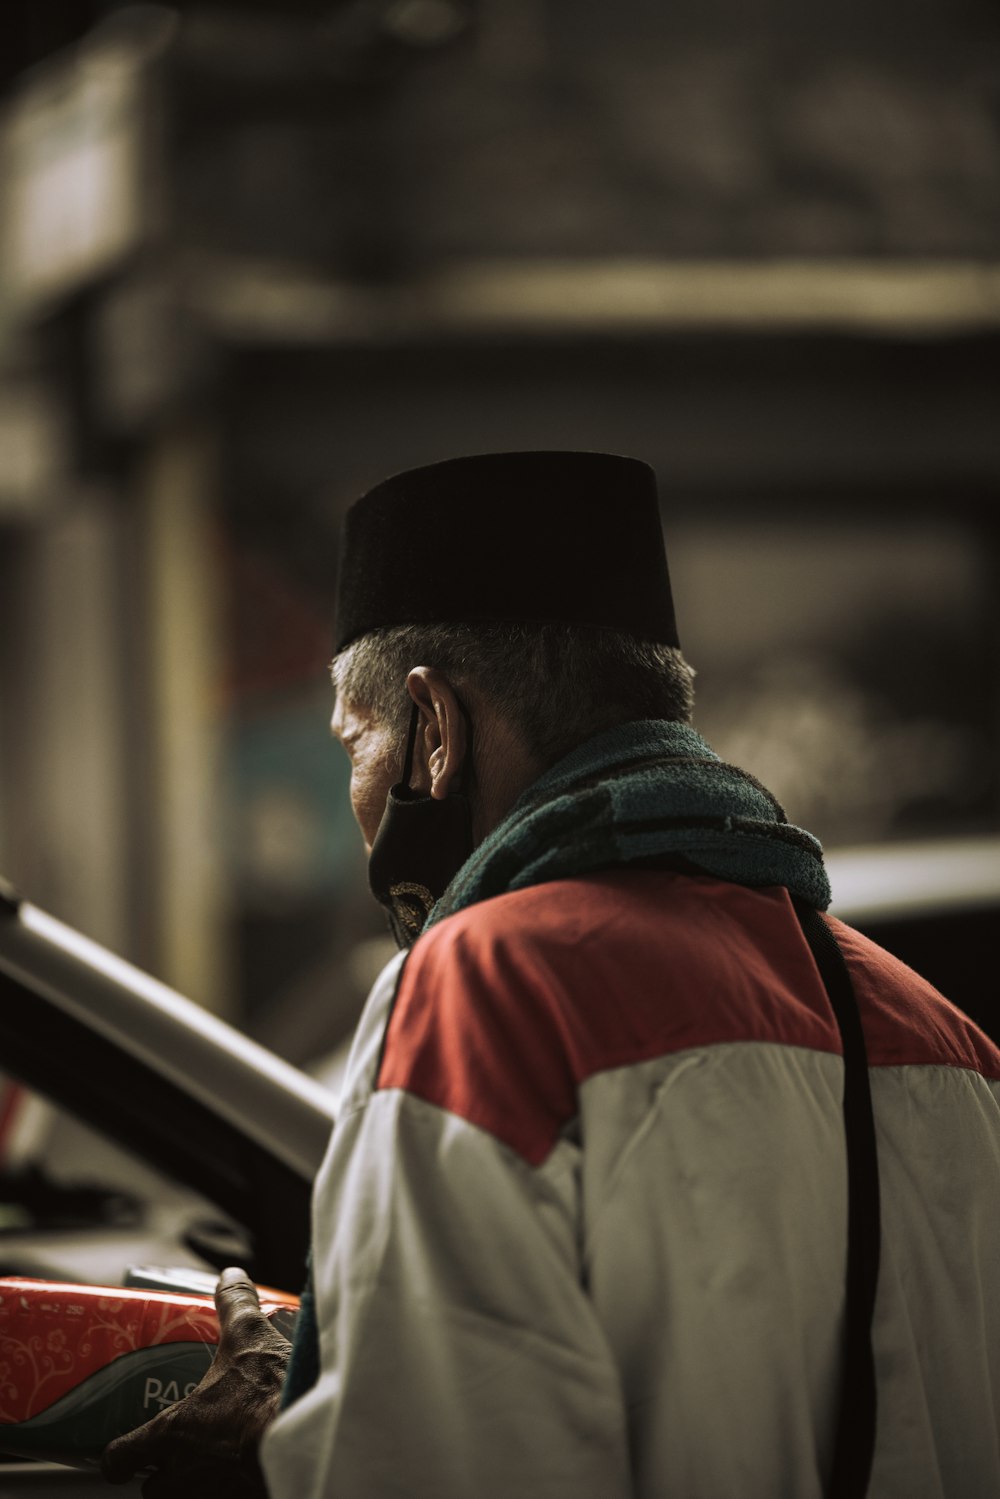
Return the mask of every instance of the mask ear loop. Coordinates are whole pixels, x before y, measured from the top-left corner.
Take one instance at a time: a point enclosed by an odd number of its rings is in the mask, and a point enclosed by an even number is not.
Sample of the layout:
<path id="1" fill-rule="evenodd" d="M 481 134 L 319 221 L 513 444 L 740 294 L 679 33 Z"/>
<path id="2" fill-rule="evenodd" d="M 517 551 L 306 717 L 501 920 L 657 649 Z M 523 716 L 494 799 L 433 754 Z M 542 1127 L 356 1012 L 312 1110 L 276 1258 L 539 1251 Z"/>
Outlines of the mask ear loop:
<path id="1" fill-rule="evenodd" d="M 401 776 L 401 784 L 405 790 L 411 790 L 411 781 L 416 739 L 419 725 L 419 708 L 415 702 L 412 709 L 403 768 Z M 465 723 L 468 741 L 468 748 L 459 779 L 458 790 L 466 795 L 470 787 L 472 772 L 472 740 L 473 732 L 471 718 L 463 703 L 459 702 L 459 707 Z"/>
<path id="2" fill-rule="evenodd" d="M 419 722 L 419 708 L 414 702 L 412 711 L 408 734 L 408 739 L 401 780 L 404 789 L 411 790 L 410 786 L 417 733 Z"/>

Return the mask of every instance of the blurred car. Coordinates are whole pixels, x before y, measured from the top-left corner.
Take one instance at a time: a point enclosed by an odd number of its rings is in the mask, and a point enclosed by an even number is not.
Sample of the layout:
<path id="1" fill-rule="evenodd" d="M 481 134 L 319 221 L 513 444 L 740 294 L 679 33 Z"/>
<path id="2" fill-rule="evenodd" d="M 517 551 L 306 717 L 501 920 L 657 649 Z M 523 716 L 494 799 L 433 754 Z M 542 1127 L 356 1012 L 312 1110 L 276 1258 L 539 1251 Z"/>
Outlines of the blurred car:
<path id="1" fill-rule="evenodd" d="M 8 1076 L 7 1103 L 23 1088 L 47 1097 L 59 1112 L 44 1149 L 0 1175 L 0 1272 L 118 1285 L 131 1264 L 154 1264 L 214 1270 L 240 1262 L 260 1281 L 293 1291 L 301 1289 L 308 1238 L 310 1190 L 335 1118 L 334 1094 L 223 1022 L 8 891 L 0 897 L 0 1066 Z M 999 1040 L 1000 1016 L 986 958 L 1000 914 L 1000 837 L 833 851 L 828 857 L 836 913 L 912 964 Z M 107 1493 L 97 1477 L 44 1464 L 0 1465 L 0 1485 L 11 1494 Z M 0 1097 L 0 1163 L 6 1126 Z"/>
<path id="2" fill-rule="evenodd" d="M 0 1273 L 118 1285 L 135 1265 L 184 1266 L 205 1272 L 241 1263 L 257 1281 L 299 1292 L 305 1277 L 311 1188 L 335 1118 L 331 1092 L 230 1026 L 6 890 L 0 896 L 0 1067 L 7 1078 L 0 1094 L 0 1153 L 17 1135 L 19 1115 L 41 1094 L 54 1107 L 28 1154 L 7 1150 L 0 1179 Z M 12 1494 L 108 1493 L 98 1476 L 48 1464 L 0 1463 L 0 1488 Z"/>

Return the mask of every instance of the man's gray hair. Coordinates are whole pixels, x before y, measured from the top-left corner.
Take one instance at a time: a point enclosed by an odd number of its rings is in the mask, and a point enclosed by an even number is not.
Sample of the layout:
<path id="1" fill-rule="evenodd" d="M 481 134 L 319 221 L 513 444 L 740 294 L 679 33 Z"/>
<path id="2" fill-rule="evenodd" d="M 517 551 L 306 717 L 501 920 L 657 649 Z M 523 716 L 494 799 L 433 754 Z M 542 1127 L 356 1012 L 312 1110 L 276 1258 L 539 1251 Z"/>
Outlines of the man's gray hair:
<path id="1" fill-rule="evenodd" d="M 404 737 L 412 706 L 404 685 L 409 671 L 420 664 L 444 672 L 458 692 L 483 699 L 518 727 L 530 752 L 548 767 L 593 735 L 622 722 L 653 718 L 689 723 L 693 708 L 693 671 L 677 648 L 641 640 L 609 628 L 563 624 L 503 623 L 407 625 L 371 631 L 346 647 L 333 661 L 331 671 L 336 692 L 352 704 L 366 708 Z"/>

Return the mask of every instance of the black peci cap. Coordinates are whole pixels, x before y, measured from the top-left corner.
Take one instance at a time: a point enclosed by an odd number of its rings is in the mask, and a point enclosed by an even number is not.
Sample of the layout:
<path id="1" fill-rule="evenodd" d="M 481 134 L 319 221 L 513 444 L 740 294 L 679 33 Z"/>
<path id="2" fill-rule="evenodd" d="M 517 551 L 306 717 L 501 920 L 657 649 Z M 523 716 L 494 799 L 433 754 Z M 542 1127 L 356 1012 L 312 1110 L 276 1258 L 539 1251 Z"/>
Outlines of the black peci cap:
<path id="1" fill-rule="evenodd" d="M 349 509 L 342 529 L 335 628 L 335 653 L 373 629 L 406 624 L 485 621 L 550 622 L 610 627 L 649 641 L 672 645 L 678 642 L 653 469 L 639 460 L 610 454 L 568 451 L 529 451 L 461 457 L 400 473 L 378 484 Z"/>

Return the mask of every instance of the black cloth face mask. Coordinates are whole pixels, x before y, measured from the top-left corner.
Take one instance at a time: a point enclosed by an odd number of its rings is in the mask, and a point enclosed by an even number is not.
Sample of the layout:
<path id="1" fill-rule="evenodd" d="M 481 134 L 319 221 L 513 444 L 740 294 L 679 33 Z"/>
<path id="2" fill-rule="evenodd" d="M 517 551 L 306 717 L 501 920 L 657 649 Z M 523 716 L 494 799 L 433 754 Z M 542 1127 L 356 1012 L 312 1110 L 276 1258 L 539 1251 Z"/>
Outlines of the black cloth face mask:
<path id="1" fill-rule="evenodd" d="M 388 794 L 385 811 L 372 848 L 368 866 L 369 886 L 374 896 L 387 911 L 393 936 L 401 949 L 411 947 L 419 935 L 432 908 L 474 849 L 471 809 L 464 789 L 467 779 L 464 766 L 460 788 L 441 800 L 410 788 L 419 711 L 414 704 L 402 777 Z M 471 760 L 471 736 L 467 767 Z"/>

